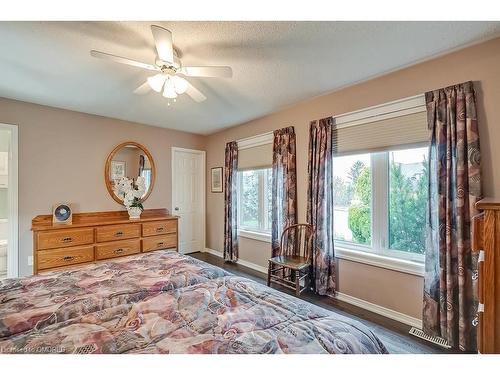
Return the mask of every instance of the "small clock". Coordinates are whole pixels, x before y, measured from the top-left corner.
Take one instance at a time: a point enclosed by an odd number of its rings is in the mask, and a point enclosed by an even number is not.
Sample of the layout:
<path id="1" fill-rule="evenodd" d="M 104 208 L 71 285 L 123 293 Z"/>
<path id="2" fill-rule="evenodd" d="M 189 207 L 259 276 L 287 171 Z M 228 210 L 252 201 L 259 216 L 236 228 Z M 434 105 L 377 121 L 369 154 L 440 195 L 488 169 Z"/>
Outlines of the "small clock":
<path id="1" fill-rule="evenodd" d="M 72 222 L 72 211 L 71 204 L 67 203 L 60 203 L 53 206 L 53 211 L 52 209 L 53 217 L 53 223 L 56 224 L 71 224 Z"/>

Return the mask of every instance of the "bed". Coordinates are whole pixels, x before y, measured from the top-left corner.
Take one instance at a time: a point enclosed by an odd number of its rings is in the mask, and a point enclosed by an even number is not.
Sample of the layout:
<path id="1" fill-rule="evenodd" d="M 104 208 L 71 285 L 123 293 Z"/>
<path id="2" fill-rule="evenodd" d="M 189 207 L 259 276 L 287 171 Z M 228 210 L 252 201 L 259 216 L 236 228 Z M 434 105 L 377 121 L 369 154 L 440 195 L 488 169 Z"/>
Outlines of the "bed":
<path id="1" fill-rule="evenodd" d="M 0 353 L 276 353 L 387 353 L 384 345 L 368 328 L 359 322 L 321 308 L 248 279 L 233 275 L 222 269 L 188 256 L 184 256 L 172 251 L 158 251 L 103 263 L 82 266 L 62 272 L 0 281 Z"/>

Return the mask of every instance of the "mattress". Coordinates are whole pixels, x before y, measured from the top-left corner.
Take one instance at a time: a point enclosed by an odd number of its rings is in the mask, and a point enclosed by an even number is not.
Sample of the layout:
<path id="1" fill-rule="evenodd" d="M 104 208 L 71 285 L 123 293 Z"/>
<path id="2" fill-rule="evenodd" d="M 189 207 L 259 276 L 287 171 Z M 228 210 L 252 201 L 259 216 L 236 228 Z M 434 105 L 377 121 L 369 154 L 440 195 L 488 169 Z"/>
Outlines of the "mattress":
<path id="1" fill-rule="evenodd" d="M 358 321 L 342 316 L 245 278 L 235 276 L 222 269 L 188 256 L 184 256 L 172 251 L 158 251 L 99 264 L 87 265 L 62 272 L 0 281 L 0 353 L 251 353 L 387 353 L 384 345 L 368 328 Z"/>

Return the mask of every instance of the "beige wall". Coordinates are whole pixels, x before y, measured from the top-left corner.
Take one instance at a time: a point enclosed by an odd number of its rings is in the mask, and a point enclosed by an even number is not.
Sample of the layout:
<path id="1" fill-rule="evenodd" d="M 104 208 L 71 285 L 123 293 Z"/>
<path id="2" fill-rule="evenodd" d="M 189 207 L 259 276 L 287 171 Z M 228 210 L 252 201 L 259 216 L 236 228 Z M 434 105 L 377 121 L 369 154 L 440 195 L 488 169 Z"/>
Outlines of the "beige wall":
<path id="1" fill-rule="evenodd" d="M 140 154 L 137 148 L 124 147 L 118 151 L 114 156 L 113 161 L 126 162 L 125 172 L 125 176 L 129 178 L 136 178 L 138 174 L 139 166 L 139 156 Z"/>
<path id="2" fill-rule="evenodd" d="M 25 275 L 31 273 L 31 267 L 26 263 L 32 252 L 32 235 L 30 229 L 32 218 L 37 215 L 50 213 L 52 204 L 62 201 L 73 202 L 75 212 L 116 210 L 122 208 L 108 194 L 104 181 L 104 163 L 110 151 L 119 143 L 132 140 L 140 143 L 149 149 L 155 161 L 157 172 L 157 178 L 153 192 L 145 204 L 145 208 L 156 208 L 165 207 L 171 210 L 171 146 L 204 150 L 205 137 L 182 132 L 137 124 L 119 120 L 5 99 L 0 99 L 0 123 L 14 124 L 19 126 L 19 200 L 20 274 Z"/>
<path id="3" fill-rule="evenodd" d="M 478 112 L 483 160 L 482 164 L 483 170 L 484 191 L 486 195 L 500 195 L 500 149 L 495 143 L 500 139 L 500 112 L 498 108 L 500 101 L 500 38 L 426 62 L 329 94 L 304 101 L 276 113 L 209 136 L 207 144 L 207 169 L 224 164 L 224 146 L 227 141 L 235 140 L 291 125 L 295 126 L 297 138 L 298 208 L 300 221 L 305 221 L 306 211 L 308 126 L 311 120 L 348 112 L 398 99 L 423 93 L 430 90 L 470 80 L 475 81 L 478 105 Z M 340 260 L 338 269 L 339 277 L 339 291 L 415 317 L 421 316 L 422 282 L 421 277 L 401 273 L 353 262 Z M 207 247 L 220 251 L 223 247 L 223 194 L 212 193 L 207 188 Z M 264 266 L 270 251 L 269 244 L 242 238 L 240 245 L 240 253 L 242 259 Z"/>

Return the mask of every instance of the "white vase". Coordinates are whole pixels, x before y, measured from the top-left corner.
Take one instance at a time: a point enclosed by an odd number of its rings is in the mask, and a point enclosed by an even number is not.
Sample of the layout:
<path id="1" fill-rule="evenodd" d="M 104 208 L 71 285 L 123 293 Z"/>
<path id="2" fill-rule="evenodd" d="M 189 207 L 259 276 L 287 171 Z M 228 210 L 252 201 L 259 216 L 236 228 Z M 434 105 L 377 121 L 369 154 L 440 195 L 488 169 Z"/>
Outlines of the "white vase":
<path id="1" fill-rule="evenodd" d="M 129 215 L 129 219 L 139 219 L 142 212 L 141 208 L 137 207 L 131 207 L 127 209 Z"/>

